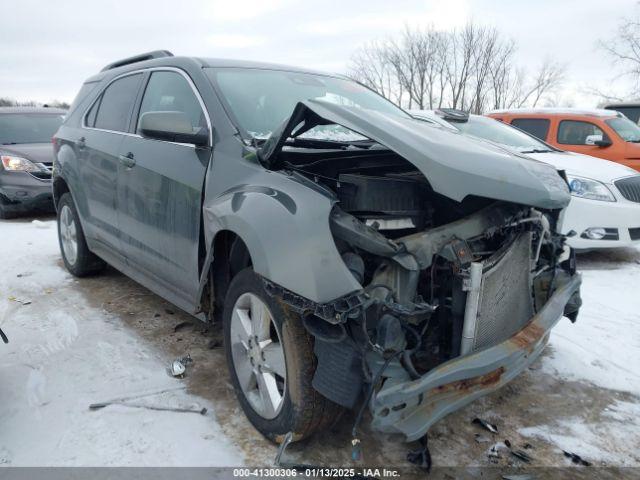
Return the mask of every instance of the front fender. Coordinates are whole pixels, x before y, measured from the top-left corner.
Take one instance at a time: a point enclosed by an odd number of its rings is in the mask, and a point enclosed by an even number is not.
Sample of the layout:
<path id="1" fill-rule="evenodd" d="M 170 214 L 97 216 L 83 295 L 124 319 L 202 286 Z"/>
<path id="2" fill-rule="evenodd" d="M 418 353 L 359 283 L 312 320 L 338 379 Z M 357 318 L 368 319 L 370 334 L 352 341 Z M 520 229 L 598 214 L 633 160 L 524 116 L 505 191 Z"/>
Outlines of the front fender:
<path id="1" fill-rule="evenodd" d="M 217 232 L 224 230 L 232 231 L 243 240 L 250 253 L 254 271 L 274 283 L 298 295 L 317 303 L 324 303 L 361 289 L 360 285 L 346 267 L 337 249 L 329 227 L 329 216 L 334 200 L 321 192 L 303 184 L 299 180 L 281 173 L 257 169 L 245 182 L 230 188 L 210 199 L 206 199 L 203 208 L 205 235 L 206 239 L 214 239 Z M 203 273 L 204 278 L 215 252 L 209 252 Z"/>

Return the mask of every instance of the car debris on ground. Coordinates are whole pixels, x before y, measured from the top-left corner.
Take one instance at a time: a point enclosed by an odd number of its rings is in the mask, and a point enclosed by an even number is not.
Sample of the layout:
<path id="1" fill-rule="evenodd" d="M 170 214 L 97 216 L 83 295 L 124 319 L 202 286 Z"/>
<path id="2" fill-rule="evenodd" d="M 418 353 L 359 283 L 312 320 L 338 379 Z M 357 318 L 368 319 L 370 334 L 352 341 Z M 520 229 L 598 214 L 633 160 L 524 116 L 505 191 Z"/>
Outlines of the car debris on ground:
<path id="1" fill-rule="evenodd" d="M 119 405 L 134 408 L 140 408 L 159 411 L 168 411 L 184 413 L 197 413 L 203 415 L 207 414 L 207 408 L 198 406 L 188 407 L 176 407 L 153 404 L 148 404 L 136 402 L 141 399 L 180 390 L 185 390 L 184 385 L 176 388 L 171 388 L 160 390 L 111 399 L 106 401 L 93 403 L 89 405 L 89 410 L 99 410 L 111 405 Z"/>
<path id="2" fill-rule="evenodd" d="M 475 436 L 475 441 L 478 443 L 487 443 L 491 441 L 492 440 L 488 437 L 484 435 L 476 433 Z"/>
<path id="3" fill-rule="evenodd" d="M 532 458 L 523 451 L 521 450 L 510 450 L 510 453 L 517 458 L 529 464 L 532 460 Z"/>
<path id="4" fill-rule="evenodd" d="M 186 368 L 184 364 L 178 360 L 174 360 L 171 365 L 170 371 L 172 376 L 177 377 L 182 377 L 186 371 Z"/>
<path id="5" fill-rule="evenodd" d="M 177 407 L 173 407 L 157 405 L 114 401 L 116 402 L 89 404 L 89 410 L 98 410 L 106 407 L 110 405 L 119 405 L 134 408 L 140 408 L 159 411 L 167 411 L 185 413 L 197 413 L 202 415 L 206 415 L 208 409 L 197 407 L 198 408 Z"/>
<path id="6" fill-rule="evenodd" d="M 175 359 L 172 363 L 170 368 L 170 372 L 172 376 L 177 377 L 181 377 L 185 374 L 186 370 L 186 366 L 192 364 L 193 360 L 189 354 L 185 355 L 185 356 Z"/>
<path id="7" fill-rule="evenodd" d="M 583 459 L 582 457 L 577 454 L 563 450 L 563 453 L 565 457 L 570 458 L 573 463 L 578 464 L 584 466 L 592 466 L 592 463 L 588 461 Z"/>
<path id="8" fill-rule="evenodd" d="M 506 480 L 535 480 L 536 477 L 532 474 L 510 474 L 508 475 L 502 475 L 501 479 Z"/>
<path id="9" fill-rule="evenodd" d="M 32 302 L 29 300 L 28 300 L 17 298 L 13 296 L 9 296 L 8 299 L 10 301 L 22 304 L 23 306 L 30 305 Z"/>
<path id="10" fill-rule="evenodd" d="M 477 417 L 472 420 L 472 423 L 480 425 L 480 426 L 489 431 L 497 434 L 498 432 L 497 426 L 488 422 L 487 421 Z"/>

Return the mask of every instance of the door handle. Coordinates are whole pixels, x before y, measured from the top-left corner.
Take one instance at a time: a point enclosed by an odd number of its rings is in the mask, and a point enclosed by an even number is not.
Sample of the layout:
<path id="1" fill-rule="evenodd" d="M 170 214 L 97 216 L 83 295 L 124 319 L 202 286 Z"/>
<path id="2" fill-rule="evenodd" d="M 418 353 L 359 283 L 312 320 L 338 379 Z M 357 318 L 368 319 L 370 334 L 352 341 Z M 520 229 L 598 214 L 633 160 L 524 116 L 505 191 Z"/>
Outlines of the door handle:
<path id="1" fill-rule="evenodd" d="M 119 160 L 121 164 L 128 168 L 132 168 L 136 163 L 133 152 L 129 152 L 125 155 L 119 155 Z"/>
<path id="2" fill-rule="evenodd" d="M 76 142 L 78 149 L 84 149 L 86 145 L 85 141 L 86 141 L 85 137 L 80 137 Z"/>

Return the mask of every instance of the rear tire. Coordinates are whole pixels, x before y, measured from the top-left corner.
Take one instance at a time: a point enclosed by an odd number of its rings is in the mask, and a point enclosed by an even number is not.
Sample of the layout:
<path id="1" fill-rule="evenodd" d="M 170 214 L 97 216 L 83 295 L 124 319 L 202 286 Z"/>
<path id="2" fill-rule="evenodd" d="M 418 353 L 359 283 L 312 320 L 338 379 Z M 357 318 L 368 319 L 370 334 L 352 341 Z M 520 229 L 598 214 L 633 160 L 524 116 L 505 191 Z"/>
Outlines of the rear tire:
<path id="1" fill-rule="evenodd" d="M 240 404 L 248 419 L 260 433 L 271 440 L 280 443 L 287 432 L 293 432 L 293 440 L 301 440 L 327 427 L 340 415 L 342 408 L 327 399 L 314 389 L 311 384 L 317 361 L 313 352 L 313 339 L 305 329 L 299 316 L 285 305 L 266 293 L 262 280 L 252 269 L 247 268 L 238 273 L 231 282 L 225 300 L 223 316 L 223 324 L 226 359 L 232 383 Z M 274 387 L 267 396 L 261 389 L 261 385 Z M 264 407 L 264 397 L 270 406 Z M 284 362 L 282 366 L 274 358 Z M 274 353 L 277 349 L 283 356 Z"/>
<path id="2" fill-rule="evenodd" d="M 105 262 L 91 252 L 88 248 L 76 208 L 70 193 L 65 193 L 60 198 L 57 208 L 57 216 L 58 236 L 61 253 L 65 266 L 69 272 L 78 277 L 82 277 L 95 274 L 101 271 L 105 266 Z"/>

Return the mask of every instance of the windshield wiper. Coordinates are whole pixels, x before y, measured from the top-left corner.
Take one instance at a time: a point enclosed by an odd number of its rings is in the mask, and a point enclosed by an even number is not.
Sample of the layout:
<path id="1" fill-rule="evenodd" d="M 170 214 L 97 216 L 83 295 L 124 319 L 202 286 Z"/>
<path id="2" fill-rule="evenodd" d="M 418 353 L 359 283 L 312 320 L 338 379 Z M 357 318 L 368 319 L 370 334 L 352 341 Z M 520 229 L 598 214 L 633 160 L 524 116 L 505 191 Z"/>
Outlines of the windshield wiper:
<path id="1" fill-rule="evenodd" d="M 308 146 L 312 148 L 319 148 L 336 147 L 340 148 L 352 146 L 363 148 L 370 148 L 375 142 L 367 139 L 359 140 L 335 140 L 327 139 L 305 138 L 295 137 L 293 138 L 289 138 L 285 143 L 286 145 L 299 146 Z"/>
<path id="2" fill-rule="evenodd" d="M 524 154 L 531 153 L 546 153 L 553 152 L 553 150 L 547 149 L 534 149 L 536 148 L 528 150 L 522 150 L 518 152 Z"/>
<path id="3" fill-rule="evenodd" d="M 2 142 L 1 145 L 15 145 L 19 143 L 16 142 Z"/>

